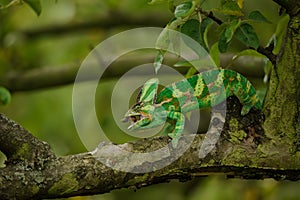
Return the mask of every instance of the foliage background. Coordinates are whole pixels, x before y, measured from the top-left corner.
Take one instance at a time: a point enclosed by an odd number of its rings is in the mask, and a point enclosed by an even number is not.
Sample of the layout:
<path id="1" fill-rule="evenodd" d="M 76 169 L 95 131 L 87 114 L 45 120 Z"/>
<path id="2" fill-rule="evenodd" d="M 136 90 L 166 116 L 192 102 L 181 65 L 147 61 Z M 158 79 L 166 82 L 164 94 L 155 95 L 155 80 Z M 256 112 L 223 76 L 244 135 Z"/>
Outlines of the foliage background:
<path id="1" fill-rule="evenodd" d="M 167 4 L 151 5 L 147 4 L 147 0 L 125 0 L 121 1 L 113 0 L 98 1 L 94 0 L 72 0 L 57 1 L 42 1 L 42 12 L 39 17 L 26 5 L 14 6 L 8 9 L 0 10 L 0 75 L 13 71 L 24 71 L 42 67 L 59 67 L 66 64 L 79 65 L 92 48 L 106 38 L 121 31 L 136 27 L 140 27 L 144 25 L 120 25 L 116 26 L 112 24 L 105 27 L 97 26 L 88 29 L 82 28 L 75 31 L 56 34 L 37 34 L 33 37 L 27 37 L 27 33 L 47 28 L 54 30 L 59 26 L 66 27 L 79 23 L 89 22 L 96 19 L 119 20 L 118 16 L 129 16 L 132 21 L 148 15 L 158 18 L 165 25 L 172 16 Z M 76 132 L 72 116 L 72 84 L 53 88 L 13 93 L 12 103 L 7 106 L 0 106 L 0 111 L 16 121 L 42 140 L 47 141 L 58 155 L 65 155 L 78 153 L 86 151 Z M 130 189 L 115 191 L 111 193 L 92 197 L 75 197 L 69 199 L 122 199 L 126 198 L 135 199 L 186 199 L 190 200 L 201 199 L 299 199 L 300 195 L 298 191 L 299 183 L 283 181 L 265 180 L 249 180 L 227 179 L 222 175 L 201 178 L 185 183 L 174 181 L 167 184 L 160 184 L 135 191 Z M 104 129 L 109 130 L 113 135 L 107 136 L 114 142 L 120 143 L 133 139 L 119 132 L 111 116 L 110 105 L 110 96 L 116 79 L 105 80 L 99 87 L 96 97 L 99 120 Z M 261 45 L 265 46 L 274 32 L 279 18 L 277 4 L 270 1 L 250 0 L 244 2 L 244 9 L 246 13 L 252 10 L 260 10 L 273 24 L 252 24 L 260 37 Z M 228 51 L 237 52 L 244 48 L 238 41 Z M 260 78 L 254 83 L 263 93 L 266 87 Z M 213 7 L 220 2 L 216 0 L 206 4 L 207 7 Z M 209 40 L 213 40 L 215 36 L 212 28 Z M 148 25 L 150 21 L 145 21 L 144 26 Z M 7 0 L 0 3 L 4 4 L 10 2 Z"/>

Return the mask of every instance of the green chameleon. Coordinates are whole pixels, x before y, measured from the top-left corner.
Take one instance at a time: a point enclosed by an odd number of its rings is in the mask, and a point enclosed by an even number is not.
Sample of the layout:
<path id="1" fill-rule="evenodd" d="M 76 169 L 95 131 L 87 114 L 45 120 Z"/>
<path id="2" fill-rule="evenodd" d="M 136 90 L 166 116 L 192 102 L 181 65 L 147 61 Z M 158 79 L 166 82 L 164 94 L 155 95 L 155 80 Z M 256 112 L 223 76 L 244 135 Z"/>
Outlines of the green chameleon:
<path id="1" fill-rule="evenodd" d="M 228 97 L 233 95 L 237 96 L 243 106 L 241 112 L 242 115 L 246 115 L 252 107 L 259 109 L 263 108 L 255 90 L 255 89 L 245 77 L 235 71 L 222 69 L 220 70 L 211 70 L 203 72 L 186 79 L 171 84 L 163 88 L 157 95 L 158 85 L 158 79 L 154 78 L 147 81 L 142 88 L 138 96 L 137 101 L 126 113 L 123 122 L 131 121 L 131 125 L 127 128 L 130 130 L 136 130 L 152 128 L 162 125 L 166 122 L 166 125 L 164 129 L 165 134 L 172 138 L 172 146 L 176 147 L 184 128 L 185 118 L 184 114 L 193 110 L 204 108 L 216 105 L 222 102 Z"/>

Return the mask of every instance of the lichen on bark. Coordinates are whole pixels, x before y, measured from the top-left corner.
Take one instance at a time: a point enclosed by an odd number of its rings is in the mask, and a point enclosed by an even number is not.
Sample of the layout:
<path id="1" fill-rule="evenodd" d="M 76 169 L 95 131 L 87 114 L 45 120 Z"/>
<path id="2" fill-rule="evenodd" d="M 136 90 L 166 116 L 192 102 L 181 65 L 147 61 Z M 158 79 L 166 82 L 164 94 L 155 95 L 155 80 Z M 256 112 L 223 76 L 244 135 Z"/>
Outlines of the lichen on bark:
<path id="1" fill-rule="evenodd" d="M 269 86 L 266 96 L 263 109 L 266 116 L 266 120 L 264 124 L 264 128 L 269 138 L 271 138 L 279 145 L 284 145 L 288 146 L 289 152 L 294 153 L 300 150 L 299 144 L 300 130 L 299 116 L 300 110 L 300 43 L 300 16 L 293 16 L 290 20 L 286 36 L 286 40 L 283 44 L 282 51 L 278 56 L 277 64 L 273 68 L 271 74 Z"/>

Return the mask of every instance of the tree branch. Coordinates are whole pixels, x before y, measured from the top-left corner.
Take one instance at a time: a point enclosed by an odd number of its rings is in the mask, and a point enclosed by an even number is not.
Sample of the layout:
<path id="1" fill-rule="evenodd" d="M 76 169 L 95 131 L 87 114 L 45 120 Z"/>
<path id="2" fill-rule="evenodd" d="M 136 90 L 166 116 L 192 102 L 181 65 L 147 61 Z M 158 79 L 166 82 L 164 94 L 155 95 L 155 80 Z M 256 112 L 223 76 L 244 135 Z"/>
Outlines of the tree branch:
<path id="1" fill-rule="evenodd" d="M 266 137 L 261 126 L 263 115 L 259 110 L 253 110 L 246 116 L 240 116 L 241 105 L 236 97 L 230 97 L 227 102 L 227 112 L 224 127 L 220 137 L 216 142 L 211 142 L 218 133 L 212 128 L 210 134 L 186 135 L 180 139 L 177 149 L 182 150 L 182 155 L 178 156 L 178 152 L 174 150 L 167 137 L 160 137 L 143 139 L 116 146 L 107 142 L 100 143 L 95 151 L 82 154 L 59 157 L 41 158 L 47 160 L 42 167 L 35 165 L 29 167 L 26 161 L 21 160 L 17 163 L 12 164 L 9 157 L 5 168 L 0 169 L 0 199 L 34 199 L 67 197 L 71 196 L 100 194 L 123 188 L 138 188 L 175 179 L 186 181 L 193 178 L 210 174 L 222 174 L 232 177 L 240 177 L 248 179 L 257 179 L 270 178 L 292 180 L 300 180 L 300 161 L 299 154 L 293 155 L 286 151 L 289 147 L 283 144 L 279 146 L 271 140 Z M 24 132 L 23 128 L 1 115 L 1 124 L 0 135 L 11 135 L 12 130 Z M 220 118 L 218 114 L 211 118 L 213 128 L 220 123 Z M 165 149 L 152 156 L 141 156 L 137 157 L 137 153 L 151 153 L 160 149 Z M 28 143 L 37 140 L 33 137 L 27 137 Z M 21 136 L 14 134 L 9 137 L 14 140 Z M 222 110 L 224 103 L 216 109 Z M 214 147 L 208 152 L 206 147 Z M 1 146 L 6 141 L 1 140 Z M 32 150 L 30 154 L 36 154 Z M 203 156 L 203 152 L 208 155 Z"/>
<path id="2" fill-rule="evenodd" d="M 86 31 L 103 29 L 106 30 L 115 27 L 134 27 L 153 26 L 157 26 L 164 27 L 168 22 L 169 18 L 167 15 L 163 15 L 164 17 L 161 17 L 162 15 L 156 14 L 149 14 L 138 17 L 134 17 L 124 14 L 120 12 L 115 12 L 115 11 L 104 18 L 94 19 L 90 21 L 79 22 L 68 24 L 58 25 L 46 27 L 38 29 L 21 31 L 21 34 L 26 38 L 31 39 L 35 39 L 39 37 L 46 36 L 53 36 L 77 32 L 82 31 Z"/>
<path id="3" fill-rule="evenodd" d="M 37 164 L 39 167 L 43 165 L 45 161 L 54 157 L 54 155 L 49 146 L 43 142 L 42 142 L 36 138 L 30 133 L 20 126 L 3 115 L 0 114 L 0 150 L 6 155 L 9 162 L 15 163 L 20 161 L 25 162 L 28 166 L 35 167 Z"/>
<path id="4" fill-rule="evenodd" d="M 290 16 L 294 16 L 299 14 L 300 10 L 300 4 L 299 0 L 272 0 L 276 3 L 284 8 Z"/>
<path id="5" fill-rule="evenodd" d="M 34 90 L 65 85 L 74 83 L 78 69 L 80 68 L 80 64 L 69 64 L 69 65 L 50 67 L 42 67 L 29 70 L 25 71 L 12 71 L 0 76 L 0 85 L 4 86 L 13 92 L 22 91 Z M 221 66 L 226 66 L 230 65 L 232 70 L 233 69 L 249 77 L 253 77 L 262 78 L 264 74 L 263 68 L 264 64 L 263 60 L 249 57 L 240 57 L 232 62 L 233 54 L 222 54 L 221 57 Z M 106 70 L 101 79 L 108 79 L 120 77 L 134 66 L 137 66 L 146 63 L 150 63 L 154 61 L 155 55 L 149 53 L 146 55 L 138 55 L 128 56 L 121 58 L 116 61 Z M 179 58 L 169 57 L 165 59 L 165 64 L 169 66 L 173 66 L 177 62 Z M 188 68 L 175 68 L 179 71 L 184 74 Z M 86 80 L 92 80 L 96 78 L 92 76 L 88 76 Z"/>

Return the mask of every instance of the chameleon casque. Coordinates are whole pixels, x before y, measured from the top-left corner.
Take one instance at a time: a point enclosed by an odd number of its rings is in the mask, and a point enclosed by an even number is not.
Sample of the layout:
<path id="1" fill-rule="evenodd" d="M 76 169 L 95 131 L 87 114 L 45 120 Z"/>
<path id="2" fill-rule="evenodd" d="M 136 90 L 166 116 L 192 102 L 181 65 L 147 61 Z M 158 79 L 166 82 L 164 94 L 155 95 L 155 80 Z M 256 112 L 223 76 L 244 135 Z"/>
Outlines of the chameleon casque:
<path id="1" fill-rule="evenodd" d="M 127 128 L 130 130 L 138 130 L 156 127 L 162 125 L 166 122 L 166 125 L 164 129 L 165 134 L 172 138 L 172 143 L 173 147 L 176 147 L 184 128 L 185 118 L 184 114 L 193 110 L 204 108 L 216 105 L 220 103 L 230 96 L 235 95 L 239 100 L 243 106 L 241 112 L 242 115 L 246 115 L 252 107 L 259 109 L 262 107 L 261 103 L 256 93 L 255 89 L 245 77 L 235 71 L 229 70 L 222 69 L 218 70 L 211 70 L 203 72 L 178 82 L 175 82 L 167 86 L 157 93 L 158 87 L 158 79 L 154 78 L 147 81 L 142 88 L 138 96 L 137 101 L 126 113 L 122 122 L 131 121 L 131 125 Z"/>

